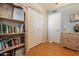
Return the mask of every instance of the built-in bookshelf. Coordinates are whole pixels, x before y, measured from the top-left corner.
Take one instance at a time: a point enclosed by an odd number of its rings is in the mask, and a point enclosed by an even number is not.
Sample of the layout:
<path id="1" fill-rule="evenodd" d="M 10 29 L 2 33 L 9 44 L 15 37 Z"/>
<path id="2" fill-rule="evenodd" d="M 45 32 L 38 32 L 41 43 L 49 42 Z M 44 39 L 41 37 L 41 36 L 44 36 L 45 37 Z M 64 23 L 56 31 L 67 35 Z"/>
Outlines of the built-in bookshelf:
<path id="1" fill-rule="evenodd" d="M 6 55 L 4 56 L 13 55 L 14 56 L 15 54 L 15 56 L 20 54 L 21 55 L 25 55 L 23 54 L 22 53 L 24 52 L 25 53 L 25 52 L 24 49 L 25 51 L 25 17 L 24 12 L 22 8 L 18 6 L 19 7 L 12 5 L 14 4 L 7 4 L 3 3 L 5 4 L 0 4 L 0 55 Z"/>

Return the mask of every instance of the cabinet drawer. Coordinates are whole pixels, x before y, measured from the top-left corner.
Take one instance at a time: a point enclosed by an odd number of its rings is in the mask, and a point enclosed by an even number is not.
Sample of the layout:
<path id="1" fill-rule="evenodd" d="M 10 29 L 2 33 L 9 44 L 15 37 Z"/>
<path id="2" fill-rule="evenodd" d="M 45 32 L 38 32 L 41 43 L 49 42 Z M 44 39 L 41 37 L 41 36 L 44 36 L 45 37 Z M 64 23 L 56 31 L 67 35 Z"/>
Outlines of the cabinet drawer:
<path id="1" fill-rule="evenodd" d="M 62 41 L 69 43 L 76 44 L 78 44 L 79 46 L 79 35 L 71 34 L 64 34 L 63 39 L 62 37 Z"/>
<path id="2" fill-rule="evenodd" d="M 69 34 L 71 33 L 67 34 L 68 33 L 64 34 L 63 33 L 61 42 L 63 47 L 66 47 L 71 49 L 78 50 L 79 52 L 79 34 Z"/>

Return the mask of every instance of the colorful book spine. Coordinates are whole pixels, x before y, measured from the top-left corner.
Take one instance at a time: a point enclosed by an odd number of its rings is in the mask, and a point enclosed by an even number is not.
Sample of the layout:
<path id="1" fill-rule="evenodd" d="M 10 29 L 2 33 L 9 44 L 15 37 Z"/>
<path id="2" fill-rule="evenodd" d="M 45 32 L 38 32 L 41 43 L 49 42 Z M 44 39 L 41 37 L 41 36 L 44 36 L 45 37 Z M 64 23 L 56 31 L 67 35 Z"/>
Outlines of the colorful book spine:
<path id="1" fill-rule="evenodd" d="M 12 26 L 12 33 L 14 33 L 14 26 Z"/>
<path id="2" fill-rule="evenodd" d="M 19 29 L 21 33 L 24 32 L 24 24 L 21 24 L 19 27 Z"/>
<path id="3" fill-rule="evenodd" d="M 6 33 L 6 24 L 2 24 L 2 33 Z"/>
<path id="4" fill-rule="evenodd" d="M 6 33 L 8 34 L 9 33 L 8 29 L 8 25 L 6 25 Z"/>
<path id="5" fill-rule="evenodd" d="M 0 23 L 0 35 L 2 32 L 2 25 Z"/>
<path id="6" fill-rule="evenodd" d="M 1 34 L 8 33 L 6 34 L 13 33 L 20 33 L 24 32 L 24 24 L 20 24 L 19 26 L 12 26 L 5 24 L 0 24 L 0 32 Z"/>
<path id="7" fill-rule="evenodd" d="M 8 26 L 8 32 L 11 33 L 12 33 L 12 28 L 9 24 Z"/>
<path id="8" fill-rule="evenodd" d="M 18 45 L 17 39 L 12 39 L 13 43 L 14 46 Z"/>
<path id="9" fill-rule="evenodd" d="M 2 44 L 2 38 L 0 38 L 0 50 L 2 50 L 3 49 Z"/>

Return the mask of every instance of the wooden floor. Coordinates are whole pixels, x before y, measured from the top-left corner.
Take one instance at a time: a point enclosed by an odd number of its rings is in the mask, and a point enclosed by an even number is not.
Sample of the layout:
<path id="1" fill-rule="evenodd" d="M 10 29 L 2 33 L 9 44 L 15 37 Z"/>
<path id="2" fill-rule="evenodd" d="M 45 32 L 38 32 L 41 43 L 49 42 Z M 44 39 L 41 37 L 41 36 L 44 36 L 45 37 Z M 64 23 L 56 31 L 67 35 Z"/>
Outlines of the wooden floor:
<path id="1" fill-rule="evenodd" d="M 66 48 L 61 47 L 59 44 L 53 43 L 43 43 L 45 44 L 41 44 L 31 49 L 28 54 L 30 56 L 79 56 L 79 52 L 77 51 L 76 51 Z"/>

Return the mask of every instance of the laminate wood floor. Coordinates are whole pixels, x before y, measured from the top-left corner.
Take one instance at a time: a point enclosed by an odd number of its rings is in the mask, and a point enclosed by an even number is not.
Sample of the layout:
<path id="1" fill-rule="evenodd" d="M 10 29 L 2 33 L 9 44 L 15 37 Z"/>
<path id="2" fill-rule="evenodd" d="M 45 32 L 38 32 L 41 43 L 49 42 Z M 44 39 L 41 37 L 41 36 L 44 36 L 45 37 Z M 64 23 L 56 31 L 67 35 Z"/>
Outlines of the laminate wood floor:
<path id="1" fill-rule="evenodd" d="M 28 52 L 28 56 L 79 56 L 79 52 L 77 51 L 76 51 L 66 48 L 61 47 L 59 44 L 53 43 L 45 43 L 41 44 L 29 50 L 31 51 Z"/>

